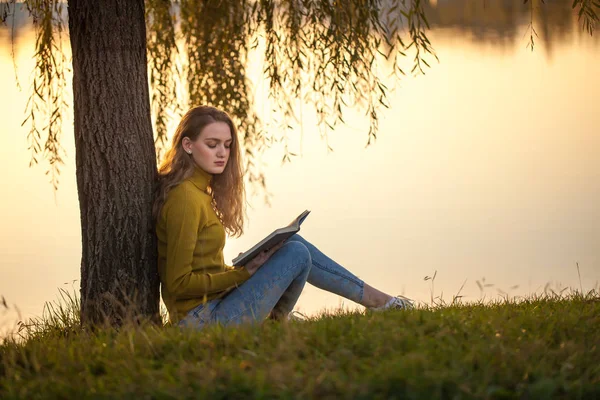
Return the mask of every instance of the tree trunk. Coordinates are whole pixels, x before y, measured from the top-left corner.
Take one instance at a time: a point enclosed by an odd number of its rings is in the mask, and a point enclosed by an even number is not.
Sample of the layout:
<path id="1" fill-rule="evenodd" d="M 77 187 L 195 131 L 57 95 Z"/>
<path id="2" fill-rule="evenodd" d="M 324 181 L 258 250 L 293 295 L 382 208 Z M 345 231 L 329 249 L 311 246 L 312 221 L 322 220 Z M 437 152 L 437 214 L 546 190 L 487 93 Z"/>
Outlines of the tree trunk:
<path id="1" fill-rule="evenodd" d="M 107 322 L 118 326 L 130 313 L 156 318 L 158 314 L 159 288 L 156 260 L 156 242 L 151 214 L 153 187 L 156 177 L 155 151 L 152 132 L 147 72 L 144 0 L 68 0 L 69 28 L 73 62 L 74 122 L 76 157 L 76 170 L 82 234 L 81 287 L 81 322 L 88 324 Z"/>

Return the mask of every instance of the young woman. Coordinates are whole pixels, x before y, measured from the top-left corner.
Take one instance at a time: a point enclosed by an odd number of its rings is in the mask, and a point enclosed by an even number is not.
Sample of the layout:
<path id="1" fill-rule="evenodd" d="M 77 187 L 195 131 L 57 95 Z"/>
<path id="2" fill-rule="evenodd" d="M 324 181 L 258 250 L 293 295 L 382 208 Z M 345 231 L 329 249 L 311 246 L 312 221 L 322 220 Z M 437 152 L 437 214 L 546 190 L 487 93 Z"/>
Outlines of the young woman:
<path id="1" fill-rule="evenodd" d="M 208 323 L 220 323 L 224 325 L 263 321 L 267 317 L 278 319 L 288 318 L 306 282 L 354 301 L 376 311 L 391 308 L 412 308 L 411 300 L 386 294 L 370 286 L 328 257 L 298 234 L 268 251 L 257 256 L 244 266 L 235 268 L 224 263 L 223 250 L 227 233 L 238 237 L 243 231 L 244 190 L 239 145 L 236 130 L 230 118 L 224 111 L 208 106 L 199 106 L 188 111 L 182 119 L 159 171 L 159 186 L 154 206 L 159 259 L 158 265 L 163 299 L 169 313 L 171 323 L 199 328 Z"/>

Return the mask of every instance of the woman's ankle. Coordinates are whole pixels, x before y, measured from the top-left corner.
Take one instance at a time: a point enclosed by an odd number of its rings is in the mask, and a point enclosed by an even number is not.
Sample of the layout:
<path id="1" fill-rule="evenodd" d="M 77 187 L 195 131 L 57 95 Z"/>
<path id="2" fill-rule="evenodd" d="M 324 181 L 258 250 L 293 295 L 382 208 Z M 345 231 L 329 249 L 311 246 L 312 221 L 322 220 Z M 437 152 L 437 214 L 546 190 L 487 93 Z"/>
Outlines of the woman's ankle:
<path id="1" fill-rule="evenodd" d="M 393 297 L 389 295 L 376 289 L 365 283 L 363 291 L 363 298 L 361 304 L 362 305 L 368 308 L 374 308 L 383 306 Z"/>

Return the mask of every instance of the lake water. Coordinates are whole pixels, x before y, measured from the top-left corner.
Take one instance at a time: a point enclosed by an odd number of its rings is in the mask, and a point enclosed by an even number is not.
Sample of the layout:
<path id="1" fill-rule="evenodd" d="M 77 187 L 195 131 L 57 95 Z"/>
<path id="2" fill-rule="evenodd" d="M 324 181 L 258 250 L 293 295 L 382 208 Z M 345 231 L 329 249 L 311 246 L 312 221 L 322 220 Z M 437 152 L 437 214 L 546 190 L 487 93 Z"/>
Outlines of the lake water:
<path id="1" fill-rule="evenodd" d="M 315 115 L 308 106 L 302 107 L 302 124 L 292 132 L 292 149 L 303 155 L 281 165 L 282 148 L 275 146 L 265 154 L 270 206 L 264 204 L 262 195 L 250 197 L 249 222 L 243 238 L 229 240 L 224 252 L 227 261 L 282 224 L 287 223 L 305 208 L 313 211 L 301 229 L 304 236 L 371 285 L 393 294 L 403 294 L 427 303 L 434 294 L 448 301 L 460 291 L 466 301 L 499 297 L 504 291 L 512 296 L 543 292 L 544 288 L 581 288 L 577 268 L 579 262 L 582 290 L 597 288 L 600 277 L 600 185 L 599 41 L 582 33 L 566 6 L 553 6 L 540 12 L 535 52 L 528 51 L 527 13 L 519 9 L 513 18 L 506 18 L 508 8 L 460 9 L 461 1 L 453 2 L 433 1 L 429 10 L 435 28 L 430 37 L 440 60 L 423 76 L 404 79 L 390 96 L 391 109 L 383 113 L 377 142 L 366 149 L 368 122 L 359 112 L 347 111 L 346 124 L 328 136 L 334 152 L 329 154 L 317 131 Z M 67 116 L 63 141 L 67 154 L 58 192 L 54 193 L 45 174 L 46 164 L 30 168 L 23 117 L 32 66 L 34 36 L 29 26 L 22 25 L 15 45 L 17 72 L 23 91 L 16 87 L 8 31 L 0 30 L 1 137 L 0 168 L 4 173 L 0 212 L 0 294 L 25 317 L 41 314 L 44 302 L 56 299 L 59 287 L 78 291 L 81 243 L 71 116 Z M 341 306 L 353 308 L 354 303 L 307 285 L 296 308 L 308 314 Z M 257 109 L 264 122 L 271 118 L 264 81 L 256 79 Z M 0 330 L 13 326 L 17 317 L 15 311 L 0 313 Z M 433 288 L 427 277 L 437 272 Z M 481 291 L 477 281 L 489 285 Z"/>

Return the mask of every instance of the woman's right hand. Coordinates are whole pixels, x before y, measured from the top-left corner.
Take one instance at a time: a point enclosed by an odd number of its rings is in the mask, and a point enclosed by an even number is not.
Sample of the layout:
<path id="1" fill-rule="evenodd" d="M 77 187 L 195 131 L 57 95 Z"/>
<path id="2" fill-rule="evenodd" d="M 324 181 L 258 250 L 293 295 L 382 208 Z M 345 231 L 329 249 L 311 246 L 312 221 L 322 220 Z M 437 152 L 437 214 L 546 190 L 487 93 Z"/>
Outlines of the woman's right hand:
<path id="1" fill-rule="evenodd" d="M 245 265 L 246 269 L 247 269 L 251 276 L 271 257 L 274 253 L 282 247 L 284 243 L 282 242 L 273 247 L 267 251 L 262 252 L 257 255 Z"/>

